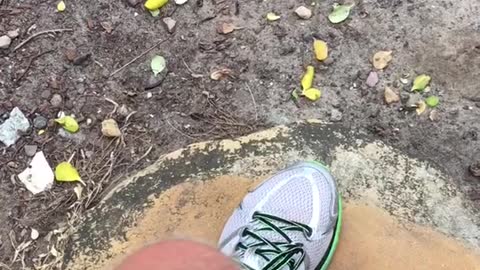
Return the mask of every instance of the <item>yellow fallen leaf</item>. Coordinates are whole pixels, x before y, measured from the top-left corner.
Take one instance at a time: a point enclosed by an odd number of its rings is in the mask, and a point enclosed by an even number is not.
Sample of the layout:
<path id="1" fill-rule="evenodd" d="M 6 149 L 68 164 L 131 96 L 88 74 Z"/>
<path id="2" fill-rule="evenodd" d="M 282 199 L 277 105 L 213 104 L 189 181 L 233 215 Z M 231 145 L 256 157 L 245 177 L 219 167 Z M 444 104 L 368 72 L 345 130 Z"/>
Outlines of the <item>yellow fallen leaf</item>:
<path id="1" fill-rule="evenodd" d="M 425 102 L 423 101 L 421 101 L 417 103 L 417 110 L 416 108 L 417 115 L 421 115 L 425 111 L 427 106 Z"/>
<path id="2" fill-rule="evenodd" d="M 314 44 L 313 44 L 315 55 L 317 60 L 322 61 L 328 58 L 328 47 L 327 43 L 321 40 L 314 39 Z"/>
<path id="3" fill-rule="evenodd" d="M 313 101 L 317 101 L 321 96 L 321 91 L 317 89 L 313 88 L 309 88 L 311 89 L 304 90 L 301 94 L 310 100 Z"/>
<path id="4" fill-rule="evenodd" d="M 64 129 L 71 133 L 75 133 L 76 132 L 79 130 L 79 126 L 77 122 L 73 117 L 69 116 L 64 116 L 58 119 L 55 119 L 55 121 L 61 125 Z"/>
<path id="5" fill-rule="evenodd" d="M 45 133 L 45 130 L 41 129 L 43 130 L 39 130 L 37 134 L 40 135 L 41 135 Z"/>
<path id="6" fill-rule="evenodd" d="M 266 17 L 268 21 L 275 21 L 280 19 L 280 16 L 272 12 L 271 12 L 267 14 Z"/>
<path id="7" fill-rule="evenodd" d="M 381 70 L 388 66 L 389 62 L 393 59 L 392 55 L 392 51 L 378 51 L 373 57 L 373 66 L 377 69 Z"/>
<path id="8" fill-rule="evenodd" d="M 168 0 L 147 0 L 144 5 L 146 9 L 148 9 L 150 11 L 154 11 L 159 9 L 164 6 L 164 5 L 168 3 Z"/>
<path id="9" fill-rule="evenodd" d="M 84 184 L 84 183 L 81 179 L 79 174 L 76 168 L 68 162 L 62 162 L 56 166 L 55 171 L 55 177 L 57 181 L 68 182 L 72 182 L 79 181 Z"/>
<path id="10" fill-rule="evenodd" d="M 314 67 L 312 66 L 307 66 L 306 72 L 305 73 L 301 81 L 302 89 L 302 90 L 306 90 L 312 88 L 314 76 Z"/>
<path id="11" fill-rule="evenodd" d="M 57 6 L 57 10 L 58 12 L 62 12 L 66 9 L 66 5 L 64 1 L 59 1 L 61 2 L 58 2 Z"/>

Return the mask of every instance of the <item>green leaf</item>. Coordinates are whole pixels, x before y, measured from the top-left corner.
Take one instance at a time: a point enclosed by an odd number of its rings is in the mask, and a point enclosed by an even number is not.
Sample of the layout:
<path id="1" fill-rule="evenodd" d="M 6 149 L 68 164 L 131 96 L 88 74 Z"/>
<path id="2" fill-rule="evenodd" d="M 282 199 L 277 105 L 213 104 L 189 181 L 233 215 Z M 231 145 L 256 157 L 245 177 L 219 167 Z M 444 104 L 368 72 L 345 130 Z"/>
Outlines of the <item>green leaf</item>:
<path id="1" fill-rule="evenodd" d="M 75 133 L 79 130 L 79 126 L 77 122 L 73 117 L 69 116 L 65 116 L 58 119 L 55 119 L 55 121 L 61 125 L 65 130 L 71 133 Z"/>
<path id="2" fill-rule="evenodd" d="M 157 55 L 152 59 L 151 63 L 151 67 L 152 71 L 154 74 L 156 76 L 165 69 L 166 65 L 166 61 L 165 61 L 164 57 Z"/>
<path id="3" fill-rule="evenodd" d="M 293 90 L 291 93 L 292 100 L 296 102 L 299 98 L 299 96 L 297 90 Z"/>
<path id="4" fill-rule="evenodd" d="M 416 77 L 413 83 L 412 91 L 422 91 L 427 87 L 431 80 L 431 77 L 427 75 L 423 74 Z"/>
<path id="5" fill-rule="evenodd" d="M 158 17 L 160 13 L 160 10 L 158 9 L 154 10 L 149 10 L 149 11 L 153 18 L 154 17 Z"/>
<path id="6" fill-rule="evenodd" d="M 328 16 L 328 20 L 329 18 L 330 22 L 336 24 L 344 21 L 348 18 L 350 14 L 350 10 L 352 9 L 354 5 L 346 5 L 334 4 L 333 9 L 333 10 Z"/>
<path id="7" fill-rule="evenodd" d="M 439 98 L 436 96 L 430 96 L 426 98 L 425 102 L 428 106 L 432 108 L 436 107 L 439 103 Z"/>
<path id="8" fill-rule="evenodd" d="M 69 182 L 80 181 L 81 181 L 80 175 L 79 174 L 76 168 L 68 162 L 62 162 L 56 166 L 55 171 L 55 177 L 57 181 Z"/>

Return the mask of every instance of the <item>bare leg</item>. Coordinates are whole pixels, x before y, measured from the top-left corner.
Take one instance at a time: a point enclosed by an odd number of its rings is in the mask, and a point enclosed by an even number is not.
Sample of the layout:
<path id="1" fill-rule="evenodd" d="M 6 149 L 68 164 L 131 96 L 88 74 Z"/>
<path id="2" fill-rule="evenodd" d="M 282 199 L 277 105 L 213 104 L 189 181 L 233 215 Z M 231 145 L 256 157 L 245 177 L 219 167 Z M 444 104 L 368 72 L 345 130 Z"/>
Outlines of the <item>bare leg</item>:
<path id="1" fill-rule="evenodd" d="M 215 249 L 206 245 L 186 240 L 171 240 L 161 242 L 144 248 L 126 258 L 117 270 L 178 270 L 238 270 L 238 267 L 228 258 Z"/>

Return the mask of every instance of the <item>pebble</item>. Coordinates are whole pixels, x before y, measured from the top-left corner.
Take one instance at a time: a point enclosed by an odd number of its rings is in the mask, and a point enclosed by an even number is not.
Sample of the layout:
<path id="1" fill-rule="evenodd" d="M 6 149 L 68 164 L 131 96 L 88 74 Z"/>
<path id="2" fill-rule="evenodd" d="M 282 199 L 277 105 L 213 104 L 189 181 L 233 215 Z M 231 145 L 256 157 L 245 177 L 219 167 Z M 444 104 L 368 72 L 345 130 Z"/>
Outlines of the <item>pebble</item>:
<path id="1" fill-rule="evenodd" d="M 45 129 L 43 128 L 47 127 L 48 121 L 48 119 L 40 115 L 39 115 L 35 117 L 33 121 L 33 126 L 37 129 Z"/>
<path id="2" fill-rule="evenodd" d="M 128 0 L 127 3 L 132 7 L 134 7 L 140 3 L 140 0 Z"/>
<path id="3" fill-rule="evenodd" d="M 368 76 L 366 80 L 366 82 L 367 86 L 371 87 L 375 87 L 379 80 L 378 73 L 374 71 L 371 71 Z"/>
<path id="4" fill-rule="evenodd" d="M 58 94 L 54 94 L 51 99 L 50 102 L 50 103 L 53 107 L 57 107 L 55 108 L 61 107 L 63 100 L 62 96 Z"/>
<path id="5" fill-rule="evenodd" d="M 18 28 L 14 30 L 12 30 L 7 32 L 7 36 L 11 38 L 12 39 L 14 39 L 18 37 L 19 35 L 19 33 L 20 29 Z"/>
<path id="6" fill-rule="evenodd" d="M 4 143 L 7 147 L 15 143 L 21 135 L 20 136 L 21 132 L 25 132 L 29 129 L 30 125 L 28 120 L 19 108 L 15 107 L 9 114 L 9 118 L 5 120 L 5 122 L 0 125 L 0 142 Z"/>
<path id="7" fill-rule="evenodd" d="M 343 113 L 337 109 L 332 109 L 330 113 L 330 121 L 334 122 L 338 122 L 342 120 L 343 116 Z"/>
<path id="8" fill-rule="evenodd" d="M 480 161 L 472 163 L 469 167 L 469 170 L 472 175 L 476 177 L 480 177 Z"/>
<path id="9" fill-rule="evenodd" d="M 304 6 L 299 6 L 295 11 L 296 15 L 302 19 L 310 19 L 312 16 L 312 11 Z"/>
<path id="10" fill-rule="evenodd" d="M 323 61 L 322 62 L 323 64 L 327 66 L 333 64 L 334 61 L 332 57 L 329 57 Z"/>
<path id="11" fill-rule="evenodd" d="M 128 107 L 124 104 L 122 104 L 118 109 L 117 111 L 119 115 L 124 116 L 124 117 L 128 116 L 129 112 L 129 111 Z"/>
<path id="12" fill-rule="evenodd" d="M 44 90 L 43 92 L 42 90 L 40 97 L 41 95 L 41 98 L 45 99 L 49 99 L 51 95 L 51 91 L 49 90 Z"/>
<path id="13" fill-rule="evenodd" d="M 107 119 L 103 121 L 102 122 L 102 128 L 101 130 L 103 135 L 107 137 L 119 137 L 122 135 L 117 123 L 114 119 Z"/>
<path id="14" fill-rule="evenodd" d="M 36 153 L 38 147 L 36 146 L 38 145 L 25 145 L 24 148 L 25 154 L 30 157 L 34 156 Z"/>
<path id="15" fill-rule="evenodd" d="M 9 36 L 5 35 L 4 35 L 0 37 L 0 49 L 6 49 L 10 46 L 11 42 L 11 38 Z"/>
<path id="16" fill-rule="evenodd" d="M 170 17 L 165 17 L 163 20 L 164 23 L 167 29 L 167 30 L 169 33 L 173 33 L 175 31 L 176 21 Z"/>
<path id="17" fill-rule="evenodd" d="M 418 107 L 418 103 L 422 100 L 422 97 L 418 94 L 412 94 L 411 96 L 410 94 L 408 101 L 406 103 L 406 107 L 409 109 L 416 109 Z"/>

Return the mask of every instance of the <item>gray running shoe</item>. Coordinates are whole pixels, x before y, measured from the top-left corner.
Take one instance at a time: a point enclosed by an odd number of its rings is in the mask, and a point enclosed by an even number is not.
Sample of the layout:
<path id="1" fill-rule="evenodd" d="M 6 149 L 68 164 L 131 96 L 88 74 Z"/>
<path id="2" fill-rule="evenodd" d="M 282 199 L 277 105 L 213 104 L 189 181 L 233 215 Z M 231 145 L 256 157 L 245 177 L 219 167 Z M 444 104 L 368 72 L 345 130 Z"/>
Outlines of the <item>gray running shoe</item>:
<path id="1" fill-rule="evenodd" d="M 324 166 L 315 162 L 302 162 L 279 173 L 265 181 L 254 190 L 247 195 L 226 223 L 219 241 L 219 249 L 226 255 L 238 261 L 244 269 L 259 270 L 325 270 L 330 263 L 337 245 L 341 226 L 341 199 L 337 192 L 335 181 Z"/>

